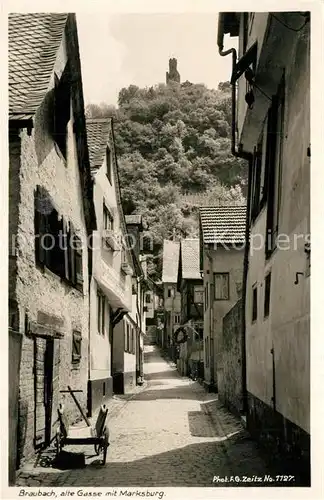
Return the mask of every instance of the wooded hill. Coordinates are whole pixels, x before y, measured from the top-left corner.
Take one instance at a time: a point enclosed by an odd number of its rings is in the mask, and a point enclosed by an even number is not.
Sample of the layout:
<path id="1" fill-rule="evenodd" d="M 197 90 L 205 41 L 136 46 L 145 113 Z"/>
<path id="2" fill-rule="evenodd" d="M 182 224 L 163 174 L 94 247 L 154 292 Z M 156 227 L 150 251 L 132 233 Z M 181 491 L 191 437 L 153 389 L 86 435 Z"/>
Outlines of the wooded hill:
<path id="1" fill-rule="evenodd" d="M 148 249 L 153 255 L 148 269 L 153 279 L 161 278 L 161 255 L 163 238 L 168 239 L 189 236 L 196 236 L 198 228 L 197 207 L 201 204 L 243 204 L 247 173 L 247 167 L 244 161 L 235 158 L 230 154 L 231 140 L 230 136 L 231 118 L 231 91 L 229 82 L 219 84 L 218 90 L 208 89 L 202 84 L 194 84 L 187 82 L 180 84 L 171 82 L 167 85 L 161 84 L 154 87 L 141 89 L 134 85 L 121 89 L 118 101 L 118 108 L 105 104 L 87 106 L 87 115 L 93 117 L 113 116 L 120 177 L 123 207 L 125 214 L 141 214 L 146 224 L 146 234 L 154 243 L 154 249 Z"/>

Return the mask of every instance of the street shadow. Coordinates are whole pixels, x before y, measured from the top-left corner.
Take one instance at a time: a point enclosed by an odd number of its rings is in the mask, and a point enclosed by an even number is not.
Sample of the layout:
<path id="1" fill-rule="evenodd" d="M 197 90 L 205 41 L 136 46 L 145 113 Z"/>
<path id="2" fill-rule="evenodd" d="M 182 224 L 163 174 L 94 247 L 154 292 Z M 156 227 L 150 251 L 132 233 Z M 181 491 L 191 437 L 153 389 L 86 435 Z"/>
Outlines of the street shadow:
<path id="1" fill-rule="evenodd" d="M 194 437 L 217 437 L 217 433 L 215 429 L 210 425 L 210 418 L 205 414 L 201 411 L 192 411 L 188 413 L 188 418 L 189 428 L 190 434 Z"/>
<path id="2" fill-rule="evenodd" d="M 212 422 L 221 422 L 222 432 L 226 435 L 230 435 L 242 429 L 242 425 L 240 419 L 236 416 L 229 412 L 227 408 L 217 399 L 201 404 L 201 409 L 203 413 L 208 415 Z"/>
<path id="3" fill-rule="evenodd" d="M 130 462 L 122 461 L 110 462 L 108 457 L 106 466 L 99 465 L 98 459 L 82 468 L 82 473 L 78 470 L 70 470 L 68 475 L 64 479 L 64 487 L 74 486 L 81 487 L 91 486 L 106 487 L 216 487 L 259 487 L 308 486 L 296 475 L 295 483 L 267 482 L 242 482 L 244 477 L 259 477 L 264 478 L 265 472 L 273 477 L 277 474 L 284 475 L 292 472 L 282 468 L 278 471 L 274 469 L 270 469 L 255 451 L 252 443 L 250 453 L 246 448 L 246 443 L 242 446 L 243 431 L 239 434 L 220 442 L 212 441 L 189 445 L 162 453 L 144 457 Z M 51 476 L 51 484 L 55 485 L 56 481 L 60 481 L 61 472 L 52 471 Z M 218 479 L 227 477 L 233 477 L 233 481 L 225 482 Z M 29 479 L 29 485 L 33 486 L 33 480 Z M 235 481 L 235 476 L 240 478 L 240 481 Z M 214 470 L 214 476 L 209 472 Z M 36 477 L 41 481 L 41 475 Z M 38 482 L 39 486 L 43 485 Z"/>
<path id="4" fill-rule="evenodd" d="M 162 379 L 170 379 L 179 378 L 179 373 L 174 370 L 165 370 L 167 371 L 156 372 L 146 373 L 145 375 L 145 379 L 148 381 Z"/>
<path id="5" fill-rule="evenodd" d="M 185 386 L 179 385 L 178 387 L 174 387 L 167 389 L 147 389 L 143 392 L 135 395 L 132 399 L 132 401 L 144 401 L 168 399 L 175 399 L 190 400 L 201 401 L 204 399 L 204 395 L 202 392 L 194 391 L 191 386 Z"/>

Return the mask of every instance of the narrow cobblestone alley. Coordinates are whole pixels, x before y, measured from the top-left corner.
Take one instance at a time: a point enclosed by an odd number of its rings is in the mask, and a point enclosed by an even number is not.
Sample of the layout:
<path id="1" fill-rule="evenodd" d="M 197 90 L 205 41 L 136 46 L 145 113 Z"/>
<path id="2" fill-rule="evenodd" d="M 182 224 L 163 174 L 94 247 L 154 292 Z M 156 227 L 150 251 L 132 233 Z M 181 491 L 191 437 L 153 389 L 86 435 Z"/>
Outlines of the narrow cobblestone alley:
<path id="1" fill-rule="evenodd" d="M 85 447 L 86 466 L 78 469 L 60 470 L 49 467 L 27 467 L 19 474 L 17 486 L 90 486 L 94 487 L 141 486 L 145 487 L 156 486 L 272 486 L 276 484 L 250 482 L 243 483 L 244 477 L 263 476 L 271 473 L 260 454 L 256 445 L 248 436 L 238 420 L 229 413 L 219 404 L 215 395 L 206 393 L 199 384 L 188 379 L 180 377 L 174 366 L 162 358 L 157 348 L 148 346 L 145 353 L 145 373 L 147 382 L 144 389 L 128 398 L 122 398 L 120 404 L 109 419 L 110 439 L 106 466 L 100 465 L 98 457 L 94 457 L 93 447 Z M 214 475 L 220 478 L 227 476 L 239 476 L 241 482 L 213 482 Z M 80 447 L 74 451 L 80 452 Z"/>

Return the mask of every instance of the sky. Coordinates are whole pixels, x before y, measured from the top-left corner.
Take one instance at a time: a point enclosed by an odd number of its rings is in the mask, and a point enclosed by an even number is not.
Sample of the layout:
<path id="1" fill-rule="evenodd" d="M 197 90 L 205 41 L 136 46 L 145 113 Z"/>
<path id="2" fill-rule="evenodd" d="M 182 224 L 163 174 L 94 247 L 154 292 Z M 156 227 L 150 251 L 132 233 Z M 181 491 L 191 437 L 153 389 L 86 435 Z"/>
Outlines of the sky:
<path id="1" fill-rule="evenodd" d="M 218 52 L 217 41 L 217 13 L 149 14 L 114 14 L 93 12 L 76 14 L 77 19 L 84 94 L 86 104 L 97 103 L 117 104 L 118 93 L 121 88 L 134 84 L 140 87 L 151 86 L 165 81 L 169 58 L 174 56 L 178 61 L 178 68 L 182 82 L 188 80 L 193 83 L 203 83 L 210 88 L 217 88 L 219 82 L 229 80 L 231 72 L 231 56 L 221 57 Z M 235 46 L 235 40 L 231 39 L 224 45 Z"/>

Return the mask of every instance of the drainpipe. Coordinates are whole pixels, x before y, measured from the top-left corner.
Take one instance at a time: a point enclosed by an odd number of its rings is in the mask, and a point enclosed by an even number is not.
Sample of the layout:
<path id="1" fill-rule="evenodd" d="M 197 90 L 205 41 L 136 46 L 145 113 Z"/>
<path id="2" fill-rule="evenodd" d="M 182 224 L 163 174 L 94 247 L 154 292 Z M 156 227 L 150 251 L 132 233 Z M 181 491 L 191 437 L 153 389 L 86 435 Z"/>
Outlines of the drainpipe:
<path id="1" fill-rule="evenodd" d="M 241 336 L 242 358 L 242 413 L 246 414 L 248 409 L 247 392 L 246 367 L 246 317 L 245 308 L 246 296 L 247 280 L 249 257 L 249 233 L 250 219 L 249 215 L 250 211 L 251 195 L 252 163 L 253 154 L 243 151 L 240 145 L 236 151 L 236 136 L 235 132 L 236 124 L 236 83 L 231 81 L 232 89 L 232 122 L 231 127 L 232 137 L 231 152 L 233 156 L 247 160 L 249 162 L 248 181 L 248 188 L 247 205 L 245 239 L 245 247 L 243 269 L 242 304 L 242 327 Z M 220 56 L 226 56 L 232 53 L 232 74 L 237 62 L 237 55 L 235 47 L 225 51 L 223 42 L 224 36 L 224 19 L 222 14 L 219 14 L 218 27 L 218 35 L 217 42 Z"/>
<path id="2" fill-rule="evenodd" d="M 142 293 L 141 284 L 143 280 L 142 275 L 141 277 L 137 277 L 137 288 L 136 305 L 139 324 L 138 348 L 139 358 L 138 357 L 139 364 L 139 376 L 142 380 L 143 376 L 143 370 L 141 353 L 140 344 L 141 344 L 140 340 L 142 328 L 142 324 L 141 303 Z M 140 296 L 141 294 L 140 299 L 139 298 L 139 294 Z"/>

